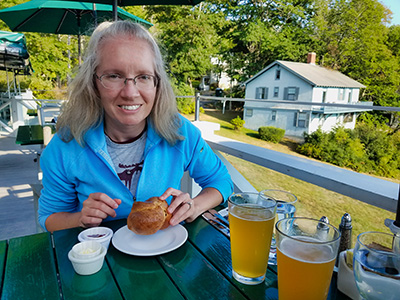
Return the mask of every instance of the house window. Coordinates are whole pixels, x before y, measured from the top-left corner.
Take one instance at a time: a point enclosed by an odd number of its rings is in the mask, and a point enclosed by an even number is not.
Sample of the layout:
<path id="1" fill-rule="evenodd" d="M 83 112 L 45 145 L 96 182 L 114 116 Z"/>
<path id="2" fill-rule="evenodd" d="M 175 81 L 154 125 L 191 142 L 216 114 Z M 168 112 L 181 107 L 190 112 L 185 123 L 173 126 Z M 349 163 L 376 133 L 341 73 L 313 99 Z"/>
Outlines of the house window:
<path id="1" fill-rule="evenodd" d="M 348 96 L 348 103 L 351 103 L 352 101 L 352 91 L 350 88 Z"/>
<path id="2" fill-rule="evenodd" d="M 284 89 L 284 100 L 296 100 L 298 99 L 299 89 L 298 87 L 288 87 Z"/>
<path id="3" fill-rule="evenodd" d="M 275 80 L 280 80 L 280 74 L 281 70 L 279 69 L 277 69 L 276 72 L 275 76 Z"/>
<path id="4" fill-rule="evenodd" d="M 327 92 L 325 89 L 322 94 L 322 103 L 326 103 L 326 98 Z"/>
<path id="5" fill-rule="evenodd" d="M 304 128 L 308 127 L 308 118 L 309 114 L 305 112 L 297 112 L 296 114 L 295 112 L 294 125 L 296 127 Z"/>
<path id="6" fill-rule="evenodd" d="M 268 97 L 268 88 L 264 87 L 257 87 L 256 90 L 256 99 L 267 99 Z"/>
<path id="7" fill-rule="evenodd" d="M 252 117 L 253 115 L 253 109 L 246 109 L 245 115 L 247 116 L 245 117 Z"/>
<path id="8" fill-rule="evenodd" d="M 279 87 L 274 87 L 274 92 L 273 97 L 278 97 L 279 95 Z"/>
<path id="9" fill-rule="evenodd" d="M 277 113 L 274 109 L 271 114 L 271 120 L 274 121 L 276 120 L 276 113 Z"/>
<path id="10" fill-rule="evenodd" d="M 345 98 L 345 90 L 343 89 L 339 89 L 339 96 L 338 100 L 344 100 Z"/>

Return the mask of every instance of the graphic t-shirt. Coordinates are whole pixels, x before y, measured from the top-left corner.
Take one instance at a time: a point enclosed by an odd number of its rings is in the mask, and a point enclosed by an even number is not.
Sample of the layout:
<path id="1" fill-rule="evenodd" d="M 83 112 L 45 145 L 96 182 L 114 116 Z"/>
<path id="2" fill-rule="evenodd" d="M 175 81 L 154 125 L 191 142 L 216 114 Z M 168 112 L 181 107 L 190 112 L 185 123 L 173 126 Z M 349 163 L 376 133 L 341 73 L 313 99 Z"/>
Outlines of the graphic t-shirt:
<path id="1" fill-rule="evenodd" d="M 147 135 L 145 130 L 137 139 L 132 142 L 128 143 L 114 143 L 106 134 L 106 139 L 108 150 L 114 165 L 116 172 L 121 180 L 125 185 L 131 191 L 132 195 L 135 195 L 138 181 L 143 167 L 144 159 L 144 151 L 146 139 Z"/>

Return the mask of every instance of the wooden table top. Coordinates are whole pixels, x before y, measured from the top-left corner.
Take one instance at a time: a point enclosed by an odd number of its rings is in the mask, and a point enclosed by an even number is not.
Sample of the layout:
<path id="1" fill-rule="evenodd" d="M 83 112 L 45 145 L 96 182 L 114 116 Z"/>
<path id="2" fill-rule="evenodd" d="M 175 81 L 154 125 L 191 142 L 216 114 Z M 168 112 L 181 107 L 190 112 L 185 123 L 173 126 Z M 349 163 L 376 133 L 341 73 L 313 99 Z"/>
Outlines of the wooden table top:
<path id="1" fill-rule="evenodd" d="M 268 267 L 265 283 L 253 286 L 244 285 L 233 279 L 232 272 L 229 239 L 206 222 L 203 218 L 199 217 L 195 222 L 184 225 L 188 232 L 188 240 L 176 250 L 160 255 L 146 257 L 129 255 L 118 251 L 111 242 L 102 268 L 97 274 L 82 276 L 75 273 L 72 265 L 68 258 L 68 252 L 78 241 L 77 236 L 83 229 L 76 228 L 49 233 L 43 233 L 0 241 L 0 299 L 139 299 L 278 299 L 276 267 Z M 336 288 L 336 277 L 334 275 L 328 299 L 349 299 Z M 109 227 L 115 232 L 126 224 L 126 220 L 117 220 L 101 225 Z"/>

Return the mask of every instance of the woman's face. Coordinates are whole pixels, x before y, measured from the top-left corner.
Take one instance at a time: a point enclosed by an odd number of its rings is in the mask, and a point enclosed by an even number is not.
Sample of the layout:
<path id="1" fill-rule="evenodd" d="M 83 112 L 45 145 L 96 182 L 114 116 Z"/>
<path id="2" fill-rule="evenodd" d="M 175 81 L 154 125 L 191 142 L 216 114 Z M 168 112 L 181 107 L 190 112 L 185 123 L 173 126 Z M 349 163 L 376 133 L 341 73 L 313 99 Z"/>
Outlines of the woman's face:
<path id="1" fill-rule="evenodd" d="M 131 134 L 130 139 L 136 134 L 140 134 L 145 127 L 146 119 L 149 115 L 153 107 L 156 93 L 156 87 L 152 86 L 145 88 L 139 88 L 134 84 L 133 80 L 128 80 L 125 85 L 117 89 L 108 89 L 103 86 L 98 78 L 96 82 L 105 114 L 105 127 L 107 134 L 120 135 L 125 132 Z M 139 75 L 155 75 L 153 52 L 147 42 L 141 39 L 133 38 L 128 38 L 122 36 L 105 40 L 99 52 L 100 58 L 100 62 L 96 70 L 96 75 L 100 77 L 107 74 L 113 77 L 134 78 Z M 130 137 L 125 134 L 126 139 Z"/>

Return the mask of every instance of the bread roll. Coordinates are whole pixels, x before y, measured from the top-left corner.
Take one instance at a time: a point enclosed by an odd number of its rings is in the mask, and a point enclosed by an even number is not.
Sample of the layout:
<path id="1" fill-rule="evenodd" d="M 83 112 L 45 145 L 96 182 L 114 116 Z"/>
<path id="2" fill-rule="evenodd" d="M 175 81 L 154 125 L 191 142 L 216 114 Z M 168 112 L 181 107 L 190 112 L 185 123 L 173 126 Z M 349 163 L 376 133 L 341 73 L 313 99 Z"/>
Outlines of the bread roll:
<path id="1" fill-rule="evenodd" d="M 143 202 L 134 202 L 130 213 L 127 219 L 127 224 L 129 229 L 135 233 L 141 235 L 150 235 L 155 233 L 159 230 L 167 228 L 169 225 L 169 221 L 172 215 L 167 211 L 168 207 L 168 203 L 164 200 L 160 200 L 158 197 L 153 197 Z"/>

